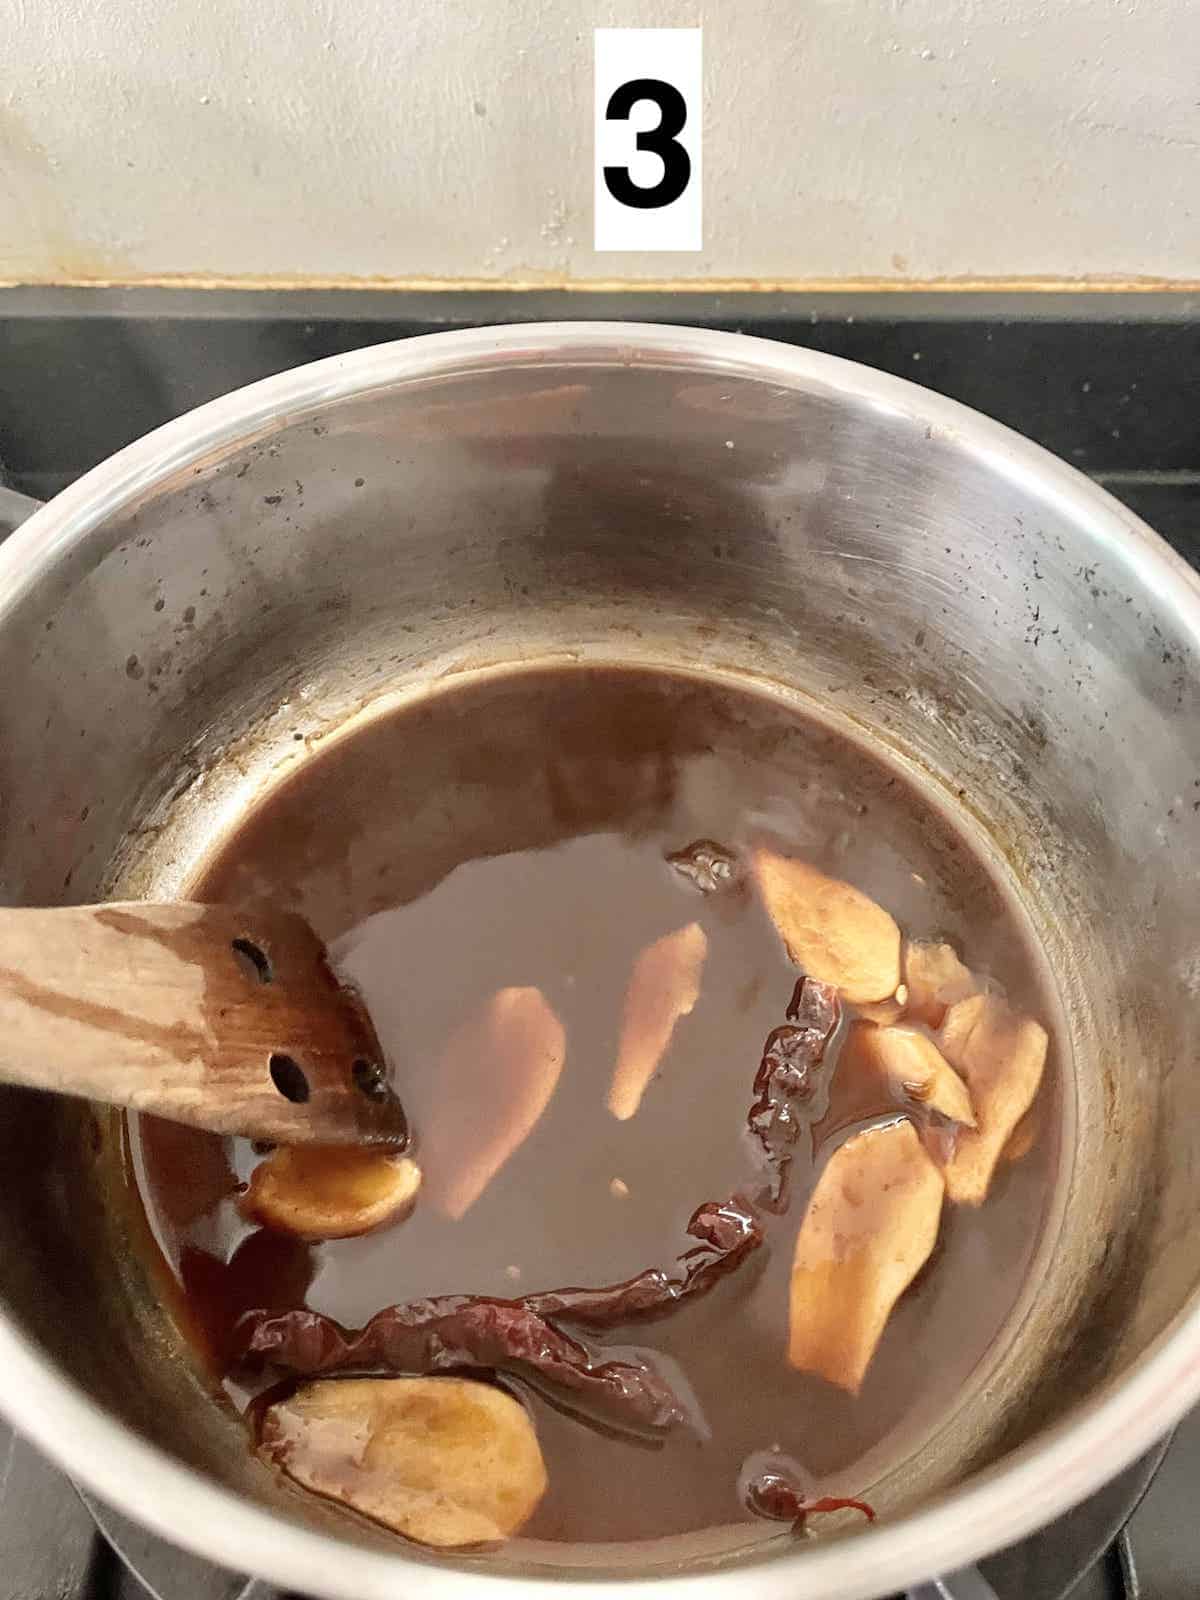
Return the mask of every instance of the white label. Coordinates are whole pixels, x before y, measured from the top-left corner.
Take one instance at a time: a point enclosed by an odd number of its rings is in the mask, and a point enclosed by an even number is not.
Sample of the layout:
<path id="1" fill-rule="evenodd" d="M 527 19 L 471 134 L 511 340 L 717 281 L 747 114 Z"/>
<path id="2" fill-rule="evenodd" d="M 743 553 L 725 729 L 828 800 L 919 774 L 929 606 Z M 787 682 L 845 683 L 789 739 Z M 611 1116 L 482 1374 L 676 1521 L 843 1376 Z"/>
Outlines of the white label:
<path id="1" fill-rule="evenodd" d="M 595 29 L 594 243 L 596 251 L 696 251 L 702 249 L 702 29 Z"/>

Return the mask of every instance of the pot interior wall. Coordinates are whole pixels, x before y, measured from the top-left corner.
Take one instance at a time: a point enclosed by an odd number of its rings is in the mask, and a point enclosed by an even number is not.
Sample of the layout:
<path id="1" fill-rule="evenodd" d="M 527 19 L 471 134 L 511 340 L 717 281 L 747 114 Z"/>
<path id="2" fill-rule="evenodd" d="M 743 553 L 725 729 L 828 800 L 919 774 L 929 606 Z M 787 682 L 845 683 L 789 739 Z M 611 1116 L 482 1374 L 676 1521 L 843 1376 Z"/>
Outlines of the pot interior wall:
<path id="1" fill-rule="evenodd" d="M 879 1497 L 896 1510 L 1026 1441 L 1125 1370 L 1183 1309 L 1200 1276 L 1200 1089 L 1195 1074 L 1200 979 L 1200 729 L 1194 593 L 1113 542 L 1119 508 L 1082 485 L 1078 501 L 1038 481 L 998 443 L 978 448 L 910 408 L 856 398 L 851 368 L 794 388 L 733 359 L 707 372 L 662 357 L 633 363 L 546 359 L 402 382 L 292 416 L 135 490 L 72 548 L 0 596 L 0 897 L 12 904 L 177 893 L 252 801 L 350 719 L 452 674 L 552 658 L 680 665 L 793 695 L 889 749 L 1001 862 L 1032 920 L 1061 992 L 1076 1098 L 1070 1186 L 1043 1288 L 1002 1364 L 916 1467 Z M 246 1454 L 239 1425 L 205 1402 L 145 1276 L 115 1184 L 118 1154 L 109 1119 L 12 1091 L 4 1095 L 0 1150 L 8 1179 L 0 1229 L 4 1312 L 114 1413 L 173 1454 L 293 1516 L 318 1517 L 359 1542 L 377 1535 L 280 1489 Z"/>

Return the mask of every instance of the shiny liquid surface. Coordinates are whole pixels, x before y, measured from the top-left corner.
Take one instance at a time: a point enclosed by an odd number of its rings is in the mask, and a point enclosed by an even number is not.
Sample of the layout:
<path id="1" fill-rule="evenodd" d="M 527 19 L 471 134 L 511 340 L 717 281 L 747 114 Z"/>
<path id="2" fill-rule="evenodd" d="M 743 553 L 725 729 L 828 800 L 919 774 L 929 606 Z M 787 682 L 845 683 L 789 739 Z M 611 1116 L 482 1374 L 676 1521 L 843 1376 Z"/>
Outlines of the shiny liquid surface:
<path id="1" fill-rule="evenodd" d="M 1034 1015 L 1050 1020 L 1038 969 L 1014 913 L 979 860 L 898 774 L 779 702 L 728 687 L 635 670 L 567 668 L 465 683 L 366 724 L 301 764 L 229 841 L 192 890 L 199 898 L 301 909 L 332 944 L 336 964 L 362 988 L 417 1136 L 435 1148 L 462 1148 L 504 1111 L 504 1084 L 448 1085 L 442 1063 L 450 1037 L 505 986 L 536 986 L 565 1028 L 566 1061 L 549 1102 L 528 1135 L 458 1220 L 423 1197 L 408 1220 L 370 1236 L 309 1245 L 245 1223 L 236 1193 L 259 1157 L 247 1145 L 144 1119 L 131 1130 L 135 1172 L 154 1234 L 181 1288 L 186 1323 L 223 1376 L 231 1326 L 242 1310 L 309 1306 L 353 1327 L 387 1305 L 445 1292 L 512 1296 L 574 1284 L 603 1285 L 676 1260 L 695 1207 L 752 1185 L 756 1165 L 744 1130 L 764 1040 L 782 1021 L 797 975 L 756 896 L 746 888 L 703 895 L 665 859 L 700 837 L 739 851 L 765 839 L 870 893 L 914 937 L 944 936 Z M 598 1346 L 647 1351 L 687 1398 L 691 1423 L 652 1443 L 601 1431 L 514 1384 L 535 1417 L 551 1484 L 523 1539 L 590 1543 L 658 1538 L 755 1521 L 739 1493 L 739 1474 L 755 1453 L 779 1449 L 801 1466 L 814 1494 L 861 1494 L 930 1438 L 971 1387 L 1027 1282 L 1054 1181 L 1060 1084 L 1053 1051 L 1039 1099 L 1040 1136 L 1026 1159 L 1004 1167 L 979 1211 L 946 1206 L 935 1254 L 897 1305 L 857 1398 L 787 1365 L 788 1272 L 804 1205 L 831 1145 L 806 1135 L 798 1144 L 789 1212 L 764 1219 L 768 1243 L 710 1293 L 661 1320 L 588 1336 Z M 606 1108 L 631 966 L 646 945 L 694 921 L 709 941 L 698 1002 L 680 1022 L 635 1117 L 619 1122 Z M 838 1101 L 836 1037 L 804 1114 L 815 1126 Z"/>

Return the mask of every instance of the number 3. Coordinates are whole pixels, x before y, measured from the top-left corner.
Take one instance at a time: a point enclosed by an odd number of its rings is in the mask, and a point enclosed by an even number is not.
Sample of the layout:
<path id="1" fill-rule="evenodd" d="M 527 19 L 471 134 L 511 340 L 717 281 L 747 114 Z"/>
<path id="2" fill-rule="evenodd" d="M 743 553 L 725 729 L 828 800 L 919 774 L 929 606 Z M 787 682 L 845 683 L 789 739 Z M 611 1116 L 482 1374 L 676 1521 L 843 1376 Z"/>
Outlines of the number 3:
<path id="1" fill-rule="evenodd" d="M 656 209 L 672 204 L 685 192 L 691 175 L 691 158 L 676 137 L 686 125 L 687 107 L 684 98 L 674 86 L 659 79 L 639 78 L 620 85 L 610 97 L 605 114 L 607 120 L 627 120 L 636 102 L 649 99 L 659 108 L 660 120 L 657 127 L 636 133 L 636 149 L 657 155 L 663 164 L 663 172 L 659 181 L 649 187 L 632 183 L 628 168 L 623 166 L 604 166 L 603 173 L 607 189 L 620 204 L 637 209 Z"/>

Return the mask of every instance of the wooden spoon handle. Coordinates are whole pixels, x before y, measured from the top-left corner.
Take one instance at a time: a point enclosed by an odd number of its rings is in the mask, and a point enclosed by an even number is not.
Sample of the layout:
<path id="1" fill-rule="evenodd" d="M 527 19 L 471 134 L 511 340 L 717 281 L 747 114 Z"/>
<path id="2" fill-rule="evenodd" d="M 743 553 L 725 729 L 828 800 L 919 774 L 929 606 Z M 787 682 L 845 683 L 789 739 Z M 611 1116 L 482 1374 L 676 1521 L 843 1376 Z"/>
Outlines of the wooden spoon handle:
<path id="1" fill-rule="evenodd" d="M 118 903 L 57 909 L 0 909 L 0 1080 L 127 1106 L 212 1130 L 290 1143 L 360 1141 L 403 1143 L 407 1136 L 402 1109 L 387 1085 L 380 1047 L 361 1001 L 336 981 L 320 939 L 305 920 L 297 915 L 192 904 Z"/>

